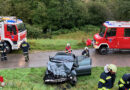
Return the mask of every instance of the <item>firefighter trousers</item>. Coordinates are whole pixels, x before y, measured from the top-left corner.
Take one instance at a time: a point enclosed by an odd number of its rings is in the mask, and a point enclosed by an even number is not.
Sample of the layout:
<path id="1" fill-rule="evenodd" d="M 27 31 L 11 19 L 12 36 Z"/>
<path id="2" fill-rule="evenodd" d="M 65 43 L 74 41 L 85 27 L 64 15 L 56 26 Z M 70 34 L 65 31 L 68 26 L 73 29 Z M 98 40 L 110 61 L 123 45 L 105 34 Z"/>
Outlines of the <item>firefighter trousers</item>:
<path id="1" fill-rule="evenodd" d="M 7 60 L 7 56 L 5 52 L 2 52 L 1 55 L 1 61 L 6 60 Z"/>
<path id="2" fill-rule="evenodd" d="M 25 60 L 26 62 L 29 61 L 29 57 L 28 52 L 24 52 L 23 55 L 24 53 Z"/>

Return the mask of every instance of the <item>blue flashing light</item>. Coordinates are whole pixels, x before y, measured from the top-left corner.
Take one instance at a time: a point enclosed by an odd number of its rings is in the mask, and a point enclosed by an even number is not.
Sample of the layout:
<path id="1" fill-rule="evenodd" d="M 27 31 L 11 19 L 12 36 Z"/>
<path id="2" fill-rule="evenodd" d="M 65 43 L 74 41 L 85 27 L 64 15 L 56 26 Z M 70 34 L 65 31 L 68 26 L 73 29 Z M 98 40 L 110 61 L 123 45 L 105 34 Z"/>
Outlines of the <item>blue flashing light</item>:
<path id="1" fill-rule="evenodd" d="M 107 23 L 109 24 L 109 21 L 104 22 Z"/>
<path id="2" fill-rule="evenodd" d="M 108 24 L 109 25 L 113 25 L 108 21 L 104 22 Z"/>
<path id="3" fill-rule="evenodd" d="M 7 20 L 8 23 L 16 23 L 16 21 L 12 20 Z"/>
<path id="4" fill-rule="evenodd" d="M 18 19 L 18 21 L 23 21 L 20 19 Z"/>

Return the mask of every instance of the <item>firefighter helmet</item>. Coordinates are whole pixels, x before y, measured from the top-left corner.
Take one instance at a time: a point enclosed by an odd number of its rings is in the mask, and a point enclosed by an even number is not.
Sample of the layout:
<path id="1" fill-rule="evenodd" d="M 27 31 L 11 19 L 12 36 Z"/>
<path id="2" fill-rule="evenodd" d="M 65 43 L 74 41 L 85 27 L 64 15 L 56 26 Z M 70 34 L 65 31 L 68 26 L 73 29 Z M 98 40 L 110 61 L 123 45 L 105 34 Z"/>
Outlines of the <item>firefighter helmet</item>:
<path id="1" fill-rule="evenodd" d="M 86 50 L 88 50 L 88 47 L 83 48 Z"/>
<path id="2" fill-rule="evenodd" d="M 116 65 L 112 64 L 109 64 L 108 66 L 108 70 L 116 73 L 117 72 L 117 68 Z"/>
<path id="3" fill-rule="evenodd" d="M 67 46 L 70 46 L 70 43 L 67 43 Z"/>

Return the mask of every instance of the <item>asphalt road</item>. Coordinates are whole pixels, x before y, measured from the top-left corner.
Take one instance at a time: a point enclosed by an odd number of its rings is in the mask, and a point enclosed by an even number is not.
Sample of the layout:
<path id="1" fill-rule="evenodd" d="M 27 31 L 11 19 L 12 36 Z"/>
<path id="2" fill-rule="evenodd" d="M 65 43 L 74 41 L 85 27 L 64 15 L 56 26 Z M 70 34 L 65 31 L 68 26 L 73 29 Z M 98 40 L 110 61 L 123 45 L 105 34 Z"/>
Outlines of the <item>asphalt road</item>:
<path id="1" fill-rule="evenodd" d="M 40 52 L 36 51 L 38 52 L 34 52 L 29 55 L 30 56 L 30 60 L 27 64 L 24 60 L 24 58 L 22 54 L 10 54 L 6 56 L 8 56 L 8 60 L 6 61 L 0 61 L 0 69 L 11 68 L 20 68 L 35 67 L 45 67 L 47 64 L 49 56 L 54 56 L 56 52 L 57 51 L 42 52 L 38 51 Z M 90 49 L 90 55 L 92 59 L 92 65 L 93 67 L 98 66 L 104 66 L 104 65 L 112 63 L 122 67 L 130 66 L 130 51 L 110 51 L 108 55 L 102 55 L 96 54 L 94 49 Z M 73 53 L 76 55 L 81 55 L 82 50 L 73 50 Z"/>

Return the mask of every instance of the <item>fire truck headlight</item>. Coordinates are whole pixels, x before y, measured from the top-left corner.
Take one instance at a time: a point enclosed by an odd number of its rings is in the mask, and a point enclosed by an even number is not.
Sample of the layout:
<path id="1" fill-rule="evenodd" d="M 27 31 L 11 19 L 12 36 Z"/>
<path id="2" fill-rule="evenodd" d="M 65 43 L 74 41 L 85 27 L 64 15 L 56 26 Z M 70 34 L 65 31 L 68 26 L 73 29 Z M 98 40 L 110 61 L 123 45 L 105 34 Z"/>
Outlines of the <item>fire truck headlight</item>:
<path id="1" fill-rule="evenodd" d="M 96 44 L 98 44 L 100 43 L 96 41 L 95 45 Z"/>

